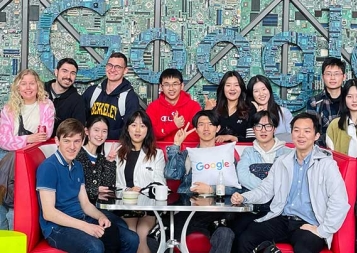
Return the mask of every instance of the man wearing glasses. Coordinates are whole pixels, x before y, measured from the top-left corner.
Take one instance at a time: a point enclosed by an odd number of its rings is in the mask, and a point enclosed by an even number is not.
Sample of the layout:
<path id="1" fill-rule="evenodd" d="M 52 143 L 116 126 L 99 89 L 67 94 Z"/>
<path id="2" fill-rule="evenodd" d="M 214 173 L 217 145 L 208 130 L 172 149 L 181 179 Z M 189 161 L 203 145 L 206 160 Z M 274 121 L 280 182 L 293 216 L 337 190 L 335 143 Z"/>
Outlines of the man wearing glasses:
<path id="1" fill-rule="evenodd" d="M 106 65 L 106 74 L 107 78 L 100 84 L 91 86 L 87 88 L 83 95 L 86 107 L 87 118 L 90 115 L 101 115 L 105 117 L 109 120 L 109 127 L 108 140 L 118 140 L 124 123 L 133 112 L 139 109 L 139 100 L 131 84 L 124 76 L 128 72 L 127 63 L 127 57 L 123 54 L 119 52 L 113 52 L 110 56 Z"/>
<path id="2" fill-rule="evenodd" d="M 292 140 L 295 147 L 291 152 L 278 157 L 272 166 L 267 176 L 258 187 L 242 194 L 234 193 L 231 198 L 232 204 L 250 203 L 255 204 L 262 204 L 271 200 L 270 211 L 263 217 L 252 222 L 239 238 L 237 249 L 233 252 L 243 253 L 252 252 L 254 248 L 264 241 L 285 242 L 292 244 L 294 253 L 318 253 L 326 246 L 331 249 L 332 235 L 339 230 L 345 218 L 350 207 L 348 203 L 346 188 L 336 162 L 333 158 L 331 152 L 321 148 L 314 144 L 319 137 L 319 121 L 315 115 L 304 112 L 294 117 L 291 123 Z"/>
<path id="3" fill-rule="evenodd" d="M 265 109 L 254 114 L 252 118 L 253 130 L 256 138 L 253 142 L 253 146 L 245 148 L 236 167 L 239 181 L 245 191 L 257 188 L 261 183 L 263 179 L 267 176 L 272 165 L 277 158 L 291 151 L 291 149 L 285 146 L 285 140 L 284 142 L 273 136 L 278 125 L 278 118 Z M 238 249 L 240 236 L 253 221 L 266 215 L 269 210 L 270 201 L 268 203 L 260 205 L 254 205 L 254 212 L 238 213 L 232 223 L 231 227 L 235 235 L 232 250 L 233 253 Z"/>
<path id="4" fill-rule="evenodd" d="M 154 133 L 157 139 L 157 140 L 164 141 L 173 142 L 177 130 L 183 128 L 186 124 L 191 121 L 194 115 L 202 109 L 199 103 L 193 100 L 187 92 L 183 91 L 184 85 L 183 78 L 181 72 L 176 69 L 170 68 L 163 71 L 160 76 L 159 81 L 160 88 L 162 91 L 158 99 L 152 102 L 147 108 L 147 112 L 153 124 Z M 197 133 L 193 133 L 187 137 L 186 141 L 198 141 L 199 139 Z M 189 126 L 188 130 L 192 129 L 192 126 Z"/>
<path id="5" fill-rule="evenodd" d="M 339 116 L 339 109 L 341 90 L 342 85 L 346 78 L 345 69 L 346 63 L 337 58 L 329 57 L 325 59 L 322 65 L 322 76 L 324 84 L 324 91 L 317 95 L 310 98 L 307 102 L 307 112 L 317 115 L 320 121 L 321 127 L 319 131 L 321 135 L 317 143 L 317 144 L 321 146 L 326 147 L 325 141 L 327 128 L 330 122 L 335 118 Z"/>

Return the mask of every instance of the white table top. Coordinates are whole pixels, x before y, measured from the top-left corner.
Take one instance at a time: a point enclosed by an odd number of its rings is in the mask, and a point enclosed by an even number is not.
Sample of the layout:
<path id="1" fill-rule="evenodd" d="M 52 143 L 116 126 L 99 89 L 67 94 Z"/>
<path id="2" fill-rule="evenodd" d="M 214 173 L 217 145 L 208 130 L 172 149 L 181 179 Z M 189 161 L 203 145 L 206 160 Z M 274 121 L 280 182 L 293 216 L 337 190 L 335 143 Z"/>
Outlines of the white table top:
<path id="1" fill-rule="evenodd" d="M 195 197 L 191 195 L 181 194 L 175 194 L 171 193 L 167 201 L 156 201 L 155 199 L 151 199 L 144 195 L 139 195 L 137 201 L 133 200 L 128 202 L 121 199 L 115 198 L 108 198 L 104 201 L 103 196 L 100 196 L 97 202 L 97 207 L 101 209 L 112 210 L 130 210 L 153 211 L 193 211 L 216 212 L 253 212 L 253 205 L 251 204 L 231 205 L 230 196 L 226 197 L 224 203 L 217 203 L 214 196 L 206 197 Z"/>

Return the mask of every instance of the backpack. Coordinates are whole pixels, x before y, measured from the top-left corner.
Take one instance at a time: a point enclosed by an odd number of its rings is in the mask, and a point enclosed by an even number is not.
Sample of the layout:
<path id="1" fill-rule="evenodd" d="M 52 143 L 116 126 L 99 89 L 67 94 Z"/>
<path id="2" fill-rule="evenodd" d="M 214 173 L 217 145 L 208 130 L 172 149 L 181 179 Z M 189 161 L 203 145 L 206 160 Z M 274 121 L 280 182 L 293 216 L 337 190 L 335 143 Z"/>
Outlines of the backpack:
<path id="1" fill-rule="evenodd" d="M 280 249 L 276 247 L 275 243 L 271 241 L 264 241 L 256 247 L 253 251 L 253 253 L 282 253 Z"/>
<path id="2" fill-rule="evenodd" d="M 128 89 L 119 94 L 118 99 L 118 106 L 119 112 L 122 118 L 125 116 L 126 106 L 125 107 L 126 98 L 131 88 Z M 102 89 L 101 84 L 98 84 L 94 91 L 90 100 L 90 108 L 91 108 L 99 96 L 102 91 Z"/>

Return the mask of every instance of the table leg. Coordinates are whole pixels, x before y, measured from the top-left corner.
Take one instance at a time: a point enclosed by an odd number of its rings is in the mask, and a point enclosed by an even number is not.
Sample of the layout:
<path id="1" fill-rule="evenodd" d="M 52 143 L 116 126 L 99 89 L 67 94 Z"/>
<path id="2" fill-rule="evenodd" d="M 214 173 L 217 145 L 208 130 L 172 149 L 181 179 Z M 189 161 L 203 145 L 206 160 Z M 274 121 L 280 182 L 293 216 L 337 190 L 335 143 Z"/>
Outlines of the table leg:
<path id="1" fill-rule="evenodd" d="M 167 241 L 167 245 L 170 249 L 170 253 L 173 253 L 174 249 L 174 247 L 178 245 L 179 243 L 175 240 L 174 235 L 174 212 L 172 211 L 170 211 L 170 237 L 168 243 Z"/>
<path id="2" fill-rule="evenodd" d="M 159 224 L 160 230 L 160 243 L 159 248 L 157 252 L 158 253 L 164 253 L 167 248 L 166 241 L 166 236 L 164 226 L 162 222 L 161 218 L 157 211 L 153 210 L 155 211 L 153 211 L 156 217 Z"/>
<path id="3" fill-rule="evenodd" d="M 166 236 L 164 226 L 162 222 L 161 218 L 157 211 L 153 211 L 158 221 L 160 229 L 160 244 L 157 253 L 164 253 L 168 248 L 170 249 L 170 253 L 173 253 L 175 245 L 176 246 L 178 247 L 180 243 L 174 238 L 174 211 L 170 211 L 170 237 L 168 241 L 166 241 Z"/>
<path id="4" fill-rule="evenodd" d="M 181 240 L 179 245 L 178 246 L 178 247 L 182 253 L 189 253 L 187 246 L 186 238 L 187 230 L 189 223 L 195 213 L 195 211 L 192 211 L 186 220 L 183 228 L 181 234 Z"/>

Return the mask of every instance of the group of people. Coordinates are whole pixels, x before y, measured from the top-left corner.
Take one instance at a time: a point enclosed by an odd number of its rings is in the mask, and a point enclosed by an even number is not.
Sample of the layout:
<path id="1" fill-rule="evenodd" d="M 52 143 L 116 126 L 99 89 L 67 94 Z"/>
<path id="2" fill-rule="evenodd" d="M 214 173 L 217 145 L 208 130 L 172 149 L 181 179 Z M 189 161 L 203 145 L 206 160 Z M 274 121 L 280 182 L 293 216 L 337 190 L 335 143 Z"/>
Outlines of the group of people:
<path id="1" fill-rule="evenodd" d="M 180 150 L 183 141 L 198 142 L 198 150 L 207 150 L 228 142 L 253 142 L 253 146 L 246 148 L 239 159 L 232 159 L 233 177 L 237 181 L 225 186 L 225 193 L 232 196 L 232 204 L 255 203 L 255 213 L 240 214 L 230 220 L 228 226 L 220 226 L 212 233 L 209 228 L 212 223 L 225 217 L 222 213 L 208 214 L 196 212 L 187 231 L 201 231 L 211 238 L 211 252 L 252 252 L 255 247 L 264 240 L 285 241 L 292 243 L 295 252 L 318 252 L 326 245 L 331 246 L 332 234 L 340 228 L 349 208 L 346 191 L 342 178 L 330 152 L 315 145 L 315 141 L 330 148 L 355 156 L 356 136 L 357 83 L 350 79 L 341 89 L 345 76 L 345 65 L 341 60 L 327 57 L 322 68 L 326 88 L 323 93 L 310 99 L 307 105 L 308 112 L 293 117 L 288 109 L 280 106 L 275 102 L 272 87 L 268 79 L 261 75 L 253 76 L 246 85 L 237 71 L 227 71 L 218 85 L 216 99 L 205 98 L 205 110 L 184 91 L 184 81 L 180 71 L 170 68 L 163 71 L 159 80 L 160 94 L 158 99 L 150 103 L 146 111 L 140 110 L 139 99 L 130 83 L 124 76 L 128 71 L 126 55 L 116 52 L 110 56 L 106 65 L 106 79 L 98 85 L 91 86 L 80 96 L 73 85 L 78 71 L 78 64 L 71 57 L 60 60 L 54 73 L 56 78 L 43 85 L 37 73 L 28 69 L 20 72 L 11 86 L 10 100 L 1 111 L 0 126 L 0 155 L 5 157 L 30 143 L 43 142 L 54 136 L 58 150 L 38 167 L 36 188 L 39 196 L 40 210 L 40 224 L 44 236 L 51 246 L 70 252 L 155 252 L 158 242 L 147 235 L 155 225 L 155 216 L 149 212 L 112 212 L 96 209 L 95 203 L 99 193 L 109 193 L 115 187 L 138 192 L 152 182 L 166 184 L 166 179 L 181 179 L 178 193 L 214 194 L 216 185 L 208 181 L 198 180 L 193 168 L 194 160 L 189 150 Z M 0 229 L 12 229 L 13 206 L 2 201 L 0 208 Z M 176 213 L 175 237 L 179 234 L 180 226 L 187 217 L 187 212 Z M 167 147 L 167 162 L 162 151 L 156 147 L 156 141 L 165 141 L 173 144 Z M 119 141 L 113 143 L 107 153 L 103 150 L 106 139 Z M 253 173 L 263 168 L 267 172 L 264 176 Z M 285 140 L 294 144 L 294 150 L 285 146 Z"/>

